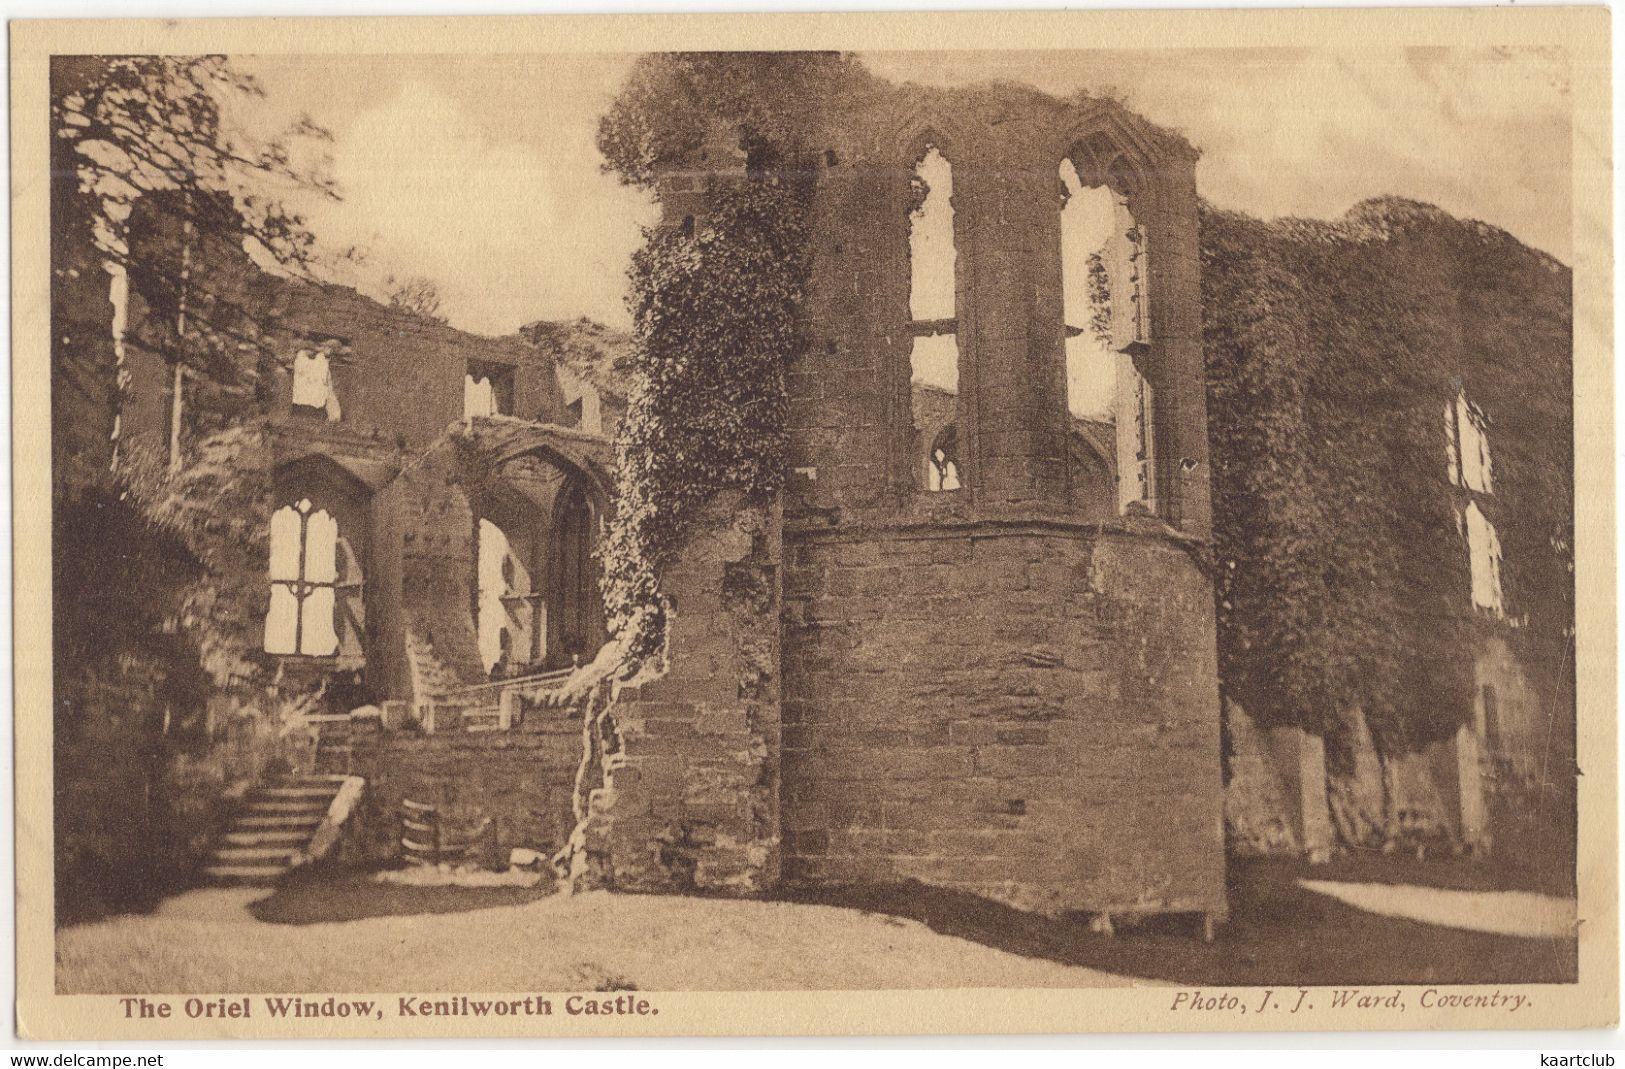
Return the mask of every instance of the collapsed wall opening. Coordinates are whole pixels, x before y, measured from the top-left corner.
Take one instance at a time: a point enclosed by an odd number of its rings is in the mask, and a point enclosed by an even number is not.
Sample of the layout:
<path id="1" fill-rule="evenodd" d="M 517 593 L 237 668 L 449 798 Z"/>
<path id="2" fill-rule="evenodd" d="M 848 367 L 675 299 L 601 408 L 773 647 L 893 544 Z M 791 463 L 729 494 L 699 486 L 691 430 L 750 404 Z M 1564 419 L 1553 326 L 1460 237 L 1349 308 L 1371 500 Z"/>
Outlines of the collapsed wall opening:
<path id="1" fill-rule="evenodd" d="M 337 422 L 343 418 L 340 394 L 335 375 L 335 366 L 344 362 L 346 358 L 340 342 L 329 341 L 313 348 L 304 348 L 297 351 L 292 362 L 291 375 L 291 409 L 293 413 L 314 415 L 329 422 Z"/>
<path id="2" fill-rule="evenodd" d="M 464 418 L 513 415 L 515 411 L 514 368 L 510 365 L 478 360 L 469 360 L 464 378 Z"/>

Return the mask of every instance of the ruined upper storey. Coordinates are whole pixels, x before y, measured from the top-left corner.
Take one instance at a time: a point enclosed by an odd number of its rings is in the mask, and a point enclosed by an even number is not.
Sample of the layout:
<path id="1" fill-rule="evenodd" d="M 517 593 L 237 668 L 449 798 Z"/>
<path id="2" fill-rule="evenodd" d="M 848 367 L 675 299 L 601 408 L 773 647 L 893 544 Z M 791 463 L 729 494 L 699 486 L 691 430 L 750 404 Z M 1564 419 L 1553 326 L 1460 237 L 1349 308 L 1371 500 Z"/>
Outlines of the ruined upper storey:
<path id="1" fill-rule="evenodd" d="M 608 387 L 622 338 L 588 322 L 530 324 L 519 337 L 484 338 L 367 298 L 351 289 L 267 274 L 230 240 L 194 233 L 156 197 L 137 208 L 131 254 L 145 263 L 145 288 L 124 295 L 122 449 L 190 463 L 223 428 L 264 421 L 264 447 L 242 458 L 237 476 L 264 481 L 265 572 L 259 594 L 242 611 L 265 620 L 260 652 L 285 678 L 356 679 L 365 689 L 334 690 L 346 700 L 427 699 L 450 688 L 590 660 L 605 638 L 596 553 L 597 533 L 609 508 L 609 445 L 625 402 Z M 215 369 L 234 356 L 238 379 L 229 390 L 195 368 Z M 190 363 L 177 374 L 175 358 L 184 351 Z"/>
<path id="2" fill-rule="evenodd" d="M 1087 522 L 1147 513 L 1194 537 L 1210 531 L 1205 399 L 1202 372 L 1195 149 L 1114 102 L 1084 98 L 1064 102 L 1018 85 L 934 89 L 871 83 L 808 114 L 804 150 L 788 180 L 812 179 L 809 237 L 812 259 L 804 310 L 805 350 L 788 366 L 790 513 L 819 525 L 832 509 L 870 522 L 1025 517 Z M 652 167 L 667 226 L 697 235 L 707 224 L 708 191 L 759 166 L 748 130 L 719 119 L 698 143 Z M 949 403 L 914 404 L 921 387 Z"/>
<path id="3" fill-rule="evenodd" d="M 589 323 L 531 324 L 526 333 L 497 338 L 469 334 L 436 320 L 384 305 L 348 287 L 274 275 L 259 268 L 238 245 L 215 235 L 189 235 L 176 207 L 160 195 L 144 199 L 132 220 L 132 256 L 145 261 L 149 290 L 128 294 L 127 366 L 133 380 L 125 402 L 125 434 L 162 441 L 168 432 L 172 364 L 177 327 L 183 323 L 195 349 L 202 337 L 251 355 L 258 366 L 253 389 L 257 407 L 306 442 L 334 439 L 416 449 L 434 442 L 452 422 L 472 416 L 508 416 L 610 435 L 624 401 L 608 396 L 578 368 L 595 352 L 605 360 L 622 342 Z"/>

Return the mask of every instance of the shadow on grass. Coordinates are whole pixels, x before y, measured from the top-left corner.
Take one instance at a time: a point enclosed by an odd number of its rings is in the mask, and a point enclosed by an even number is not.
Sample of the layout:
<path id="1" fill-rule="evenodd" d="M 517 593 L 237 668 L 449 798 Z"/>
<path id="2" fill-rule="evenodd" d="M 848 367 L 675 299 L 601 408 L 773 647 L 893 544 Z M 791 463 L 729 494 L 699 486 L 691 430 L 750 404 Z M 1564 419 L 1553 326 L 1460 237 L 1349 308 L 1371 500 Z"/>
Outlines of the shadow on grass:
<path id="1" fill-rule="evenodd" d="M 489 887 L 419 886 L 376 881 L 372 870 L 319 867 L 297 874 L 282 882 L 272 894 L 247 906 L 251 915 L 262 922 L 295 926 L 352 921 L 376 917 L 444 914 L 523 904 L 556 894 L 555 883 L 547 879 L 532 887 L 506 886 Z"/>
<path id="2" fill-rule="evenodd" d="M 1298 875 L 1306 878 L 1364 883 L 1400 884 L 1466 891 L 1522 891 L 1569 898 L 1575 896 L 1574 863 L 1561 857 L 1509 857 L 1499 854 L 1486 862 L 1463 856 L 1430 856 L 1424 860 L 1400 853 L 1386 855 L 1374 850 L 1354 850 L 1320 865 L 1299 868 Z M 1232 859 L 1231 865 L 1248 863 Z"/>
<path id="3" fill-rule="evenodd" d="M 838 906 L 914 919 L 936 931 L 1011 953 L 1128 976 L 1185 984 L 1282 986 L 1574 982 L 1578 968 L 1575 939 L 1529 939 L 1446 928 L 1369 913 L 1296 886 L 1297 877 L 1350 878 L 1350 865 L 1340 877 L 1332 869 L 1270 859 L 1243 859 L 1230 862 L 1230 919 L 1212 943 L 1202 943 L 1190 918 L 1158 918 L 1111 937 L 1092 933 L 1084 919 L 1057 919 L 1008 907 L 976 896 L 915 883 L 806 890 L 792 895 L 790 901 Z M 1423 882 L 1416 877 L 1425 866 L 1412 862 L 1411 880 L 1368 880 L 1364 882 Z"/>
<path id="4" fill-rule="evenodd" d="M 1191 918 L 1154 918 L 1109 937 L 1090 932 L 1085 918 L 1055 918 L 1016 909 L 969 894 L 919 884 L 802 889 L 782 900 L 833 906 L 917 920 L 937 932 L 1015 954 L 1127 976 L 1184 984 L 1279 986 L 1574 982 L 1577 968 L 1576 940 L 1523 938 L 1446 928 L 1367 912 L 1297 886 L 1300 877 L 1370 883 L 1401 883 L 1469 890 L 1506 889 L 1484 866 L 1453 859 L 1435 862 L 1385 858 L 1354 858 L 1319 867 L 1276 859 L 1234 859 L 1230 865 L 1230 919 L 1212 943 L 1202 943 Z M 444 914 L 529 903 L 557 893 L 551 882 L 532 887 L 426 887 L 377 882 L 368 871 L 327 868 L 298 875 L 247 908 L 256 919 L 273 924 L 306 925 L 377 917 Z"/>

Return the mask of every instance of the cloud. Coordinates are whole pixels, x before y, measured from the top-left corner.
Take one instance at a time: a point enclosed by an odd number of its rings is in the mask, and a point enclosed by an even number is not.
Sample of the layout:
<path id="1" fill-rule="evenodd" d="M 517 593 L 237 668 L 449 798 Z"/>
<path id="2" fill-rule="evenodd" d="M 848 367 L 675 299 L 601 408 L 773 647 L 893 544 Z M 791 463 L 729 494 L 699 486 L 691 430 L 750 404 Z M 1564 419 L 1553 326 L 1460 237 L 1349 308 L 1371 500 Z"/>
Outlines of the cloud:
<path id="1" fill-rule="evenodd" d="M 1026 81 L 1059 96 L 1082 90 L 1113 93 L 1150 120 L 1183 132 L 1203 153 L 1198 169 L 1198 191 L 1217 204 L 1268 217 L 1290 214 L 1325 218 L 1340 215 L 1359 200 L 1386 194 L 1410 196 L 1504 228 L 1522 240 L 1566 260 L 1571 256 L 1569 67 L 1564 53 L 1547 49 L 1250 49 L 999 53 L 883 53 L 867 57 L 878 74 L 930 84 L 952 85 L 997 79 Z"/>
<path id="2" fill-rule="evenodd" d="M 362 58 L 342 64 L 344 73 L 320 69 L 313 84 L 295 62 L 257 70 L 284 113 L 302 104 L 333 129 L 333 172 L 345 194 L 341 204 L 305 204 L 312 229 L 330 250 L 360 245 L 368 259 L 344 280 L 379 296 L 385 276 L 426 276 L 439 286 L 443 314 L 463 330 L 504 334 L 533 319 L 587 316 L 625 326 L 625 268 L 655 210 L 649 198 L 602 173 L 595 143 L 596 123 L 616 84 L 618 64 L 591 57 L 442 57 L 403 59 L 384 65 Z M 255 117 L 260 128 L 270 128 L 270 114 Z"/>
<path id="3" fill-rule="evenodd" d="M 478 120 L 448 95 L 426 82 L 405 82 L 392 99 L 357 116 L 342 139 L 335 159 L 337 179 L 348 192 L 348 209 L 334 217 L 374 251 L 378 267 L 396 274 L 424 274 L 438 282 L 446 314 L 460 327 L 488 333 L 505 333 L 534 318 L 584 314 L 617 322 L 626 317 L 619 303 L 626 264 L 649 212 L 598 171 L 591 143 L 535 145 L 481 133 Z"/>
<path id="4" fill-rule="evenodd" d="M 334 130 L 334 167 L 347 195 L 343 204 L 310 206 L 310 223 L 327 246 L 366 245 L 373 260 L 353 281 L 375 293 L 384 274 L 433 278 L 454 325 L 485 333 L 506 333 L 530 319 L 588 315 L 624 327 L 625 268 L 655 210 L 649 198 L 601 172 L 595 129 L 631 64 L 633 55 L 243 56 L 270 94 L 246 123 L 270 133 L 304 110 Z M 1412 197 L 1503 227 L 1524 241 L 1568 261 L 1572 250 L 1569 71 L 1565 54 L 1547 49 L 1257 49 L 874 53 L 863 57 L 879 75 L 945 86 L 997 79 L 1024 81 L 1054 94 L 1113 91 L 1152 121 L 1179 129 L 1202 151 L 1197 188 L 1213 203 L 1264 216 L 1336 217 L 1361 199 L 1386 194 Z"/>

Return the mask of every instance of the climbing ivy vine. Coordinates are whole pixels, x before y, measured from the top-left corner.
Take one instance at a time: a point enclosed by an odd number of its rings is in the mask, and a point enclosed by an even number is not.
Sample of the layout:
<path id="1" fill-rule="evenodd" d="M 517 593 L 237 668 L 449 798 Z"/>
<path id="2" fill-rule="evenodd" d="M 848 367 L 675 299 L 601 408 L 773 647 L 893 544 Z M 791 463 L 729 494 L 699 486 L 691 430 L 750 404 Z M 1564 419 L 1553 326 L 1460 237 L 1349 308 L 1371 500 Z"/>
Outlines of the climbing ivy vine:
<path id="1" fill-rule="evenodd" d="M 661 653 L 669 604 L 661 590 L 661 576 L 693 529 L 696 514 L 716 493 L 732 489 L 760 500 L 782 485 L 785 432 L 785 368 L 803 345 L 798 321 L 807 277 L 807 218 L 813 183 L 805 132 L 835 87 L 858 76 L 858 68 L 838 55 L 797 53 L 657 54 L 642 59 L 600 125 L 599 144 L 609 168 L 630 184 L 653 188 L 660 161 L 693 161 L 718 129 L 736 141 L 743 160 L 736 173 L 719 166 L 705 193 L 705 213 L 695 226 L 650 228 L 631 268 L 629 298 L 635 338 L 629 406 L 617 438 L 617 504 L 604 549 L 606 606 L 610 625 L 635 663 Z"/>
<path id="2" fill-rule="evenodd" d="M 1202 217 L 1202 265 L 1219 591 L 1221 677 L 1229 695 L 1265 723 L 1292 723 L 1339 741 L 1354 709 L 1363 711 L 1381 752 L 1397 753 L 1446 734 L 1473 714 L 1472 652 L 1489 630 L 1522 644 L 1539 644 L 1547 661 L 1566 642 L 1573 619 L 1569 270 L 1498 231 L 1407 200 L 1382 199 L 1362 203 L 1341 222 L 1261 221 L 1209 208 Z M 1460 496 L 1447 481 L 1444 405 L 1461 388 L 1489 414 L 1496 494 L 1480 504 L 1501 535 L 1509 620 L 1496 622 L 1470 609 L 1467 553 L 1454 519 Z"/>

